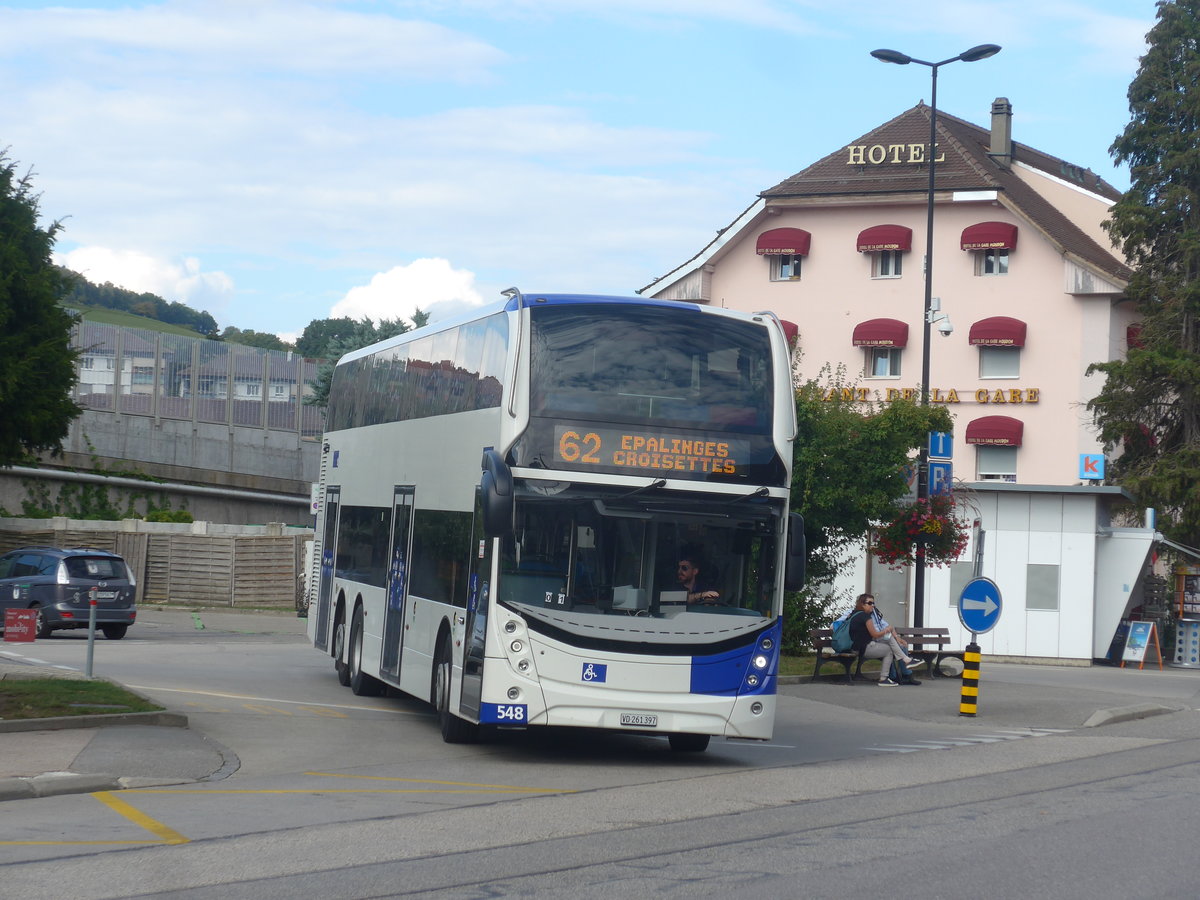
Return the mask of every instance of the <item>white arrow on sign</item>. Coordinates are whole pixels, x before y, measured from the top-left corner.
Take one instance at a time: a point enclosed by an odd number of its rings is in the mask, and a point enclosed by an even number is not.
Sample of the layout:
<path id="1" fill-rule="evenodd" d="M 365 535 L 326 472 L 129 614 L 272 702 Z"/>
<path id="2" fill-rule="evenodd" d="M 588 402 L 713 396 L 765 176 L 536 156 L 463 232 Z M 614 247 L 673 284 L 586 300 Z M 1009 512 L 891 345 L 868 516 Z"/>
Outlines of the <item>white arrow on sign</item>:
<path id="1" fill-rule="evenodd" d="M 967 610 L 984 610 L 985 616 L 989 616 L 1000 606 L 989 596 L 982 600 L 976 600 L 963 598 L 962 603 L 963 608 Z"/>

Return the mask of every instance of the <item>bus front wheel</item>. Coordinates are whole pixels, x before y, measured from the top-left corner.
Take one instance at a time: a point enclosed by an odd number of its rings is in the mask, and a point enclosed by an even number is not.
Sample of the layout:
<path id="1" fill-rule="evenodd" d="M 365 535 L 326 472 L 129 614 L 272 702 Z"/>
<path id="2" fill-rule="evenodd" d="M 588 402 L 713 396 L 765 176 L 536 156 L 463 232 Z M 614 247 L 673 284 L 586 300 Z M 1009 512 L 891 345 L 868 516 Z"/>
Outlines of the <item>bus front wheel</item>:
<path id="1" fill-rule="evenodd" d="M 448 635 L 441 642 L 434 666 L 432 693 L 435 708 L 437 712 L 442 736 L 445 743 L 473 743 L 478 740 L 479 726 L 457 717 L 450 709 L 451 699 L 452 651 Z"/>
<path id="2" fill-rule="evenodd" d="M 361 607 L 356 607 L 354 614 L 351 630 L 349 653 L 349 676 L 351 690 L 357 696 L 376 696 L 380 694 L 382 685 L 376 679 L 362 671 L 362 649 L 364 625 L 364 615 Z"/>
<path id="3" fill-rule="evenodd" d="M 689 733 L 672 733 L 668 735 L 671 750 L 677 752 L 702 752 L 707 749 L 710 739 L 710 735 Z"/>

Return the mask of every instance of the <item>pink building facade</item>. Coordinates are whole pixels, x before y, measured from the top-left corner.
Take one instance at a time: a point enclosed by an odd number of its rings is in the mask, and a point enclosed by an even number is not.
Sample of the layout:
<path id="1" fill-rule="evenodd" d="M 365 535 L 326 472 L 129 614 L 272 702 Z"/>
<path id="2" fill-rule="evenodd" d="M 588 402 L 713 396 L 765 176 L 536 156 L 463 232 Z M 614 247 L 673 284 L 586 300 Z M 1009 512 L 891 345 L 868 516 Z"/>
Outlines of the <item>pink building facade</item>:
<path id="1" fill-rule="evenodd" d="M 1085 404 L 1100 388 L 1102 375 L 1085 375 L 1089 365 L 1124 355 L 1134 315 L 1122 292 L 1130 274 L 1100 225 L 1120 193 L 1091 172 L 1011 140 L 1012 107 L 1002 97 L 995 102 L 988 130 L 938 112 L 932 294 L 944 317 L 931 328 L 930 402 L 946 404 L 955 419 L 954 479 L 961 482 L 994 481 L 1049 485 L 1080 484 L 1082 459 L 1102 453 Z M 693 258 L 641 290 L 642 294 L 753 311 L 769 310 L 798 325 L 801 376 L 813 377 L 825 366 L 843 366 L 859 397 L 879 400 L 919 395 L 921 373 L 928 178 L 929 108 L 919 105 L 768 190 Z"/>

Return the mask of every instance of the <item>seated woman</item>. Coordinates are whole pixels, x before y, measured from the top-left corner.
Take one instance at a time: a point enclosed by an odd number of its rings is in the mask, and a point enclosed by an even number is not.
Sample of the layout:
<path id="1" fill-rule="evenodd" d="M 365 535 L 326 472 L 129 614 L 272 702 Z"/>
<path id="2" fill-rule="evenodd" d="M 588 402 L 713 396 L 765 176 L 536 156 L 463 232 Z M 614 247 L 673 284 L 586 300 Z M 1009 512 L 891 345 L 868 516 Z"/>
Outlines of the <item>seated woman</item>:
<path id="1" fill-rule="evenodd" d="M 857 599 L 854 611 L 848 620 L 853 649 L 865 658 L 877 658 L 881 660 L 879 686 L 894 686 L 899 683 L 890 677 L 893 659 L 911 668 L 920 665 L 920 661 L 910 657 L 897 641 L 892 626 L 881 628 L 876 624 L 873 614 L 876 599 L 870 594 L 861 594 Z"/>

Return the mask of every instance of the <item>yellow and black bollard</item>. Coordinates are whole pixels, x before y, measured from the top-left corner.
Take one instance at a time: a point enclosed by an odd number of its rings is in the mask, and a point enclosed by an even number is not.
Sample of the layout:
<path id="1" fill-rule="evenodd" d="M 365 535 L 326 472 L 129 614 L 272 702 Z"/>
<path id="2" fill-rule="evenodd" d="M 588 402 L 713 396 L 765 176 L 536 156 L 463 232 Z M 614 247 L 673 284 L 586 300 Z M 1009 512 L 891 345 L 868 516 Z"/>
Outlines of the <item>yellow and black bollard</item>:
<path id="1" fill-rule="evenodd" d="M 964 664 L 960 704 L 960 716 L 975 717 L 977 708 L 981 654 L 979 645 L 973 642 L 967 645 L 964 655 Z"/>

